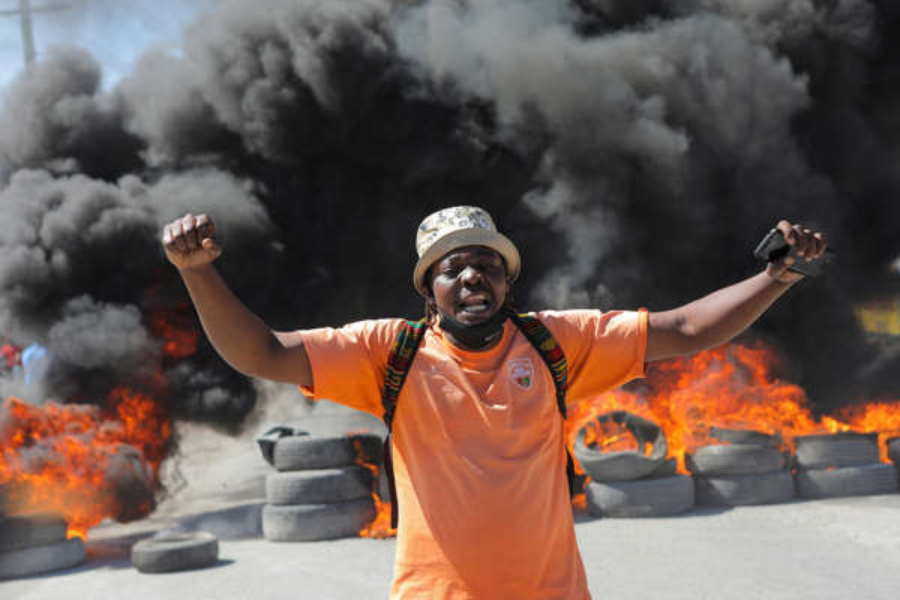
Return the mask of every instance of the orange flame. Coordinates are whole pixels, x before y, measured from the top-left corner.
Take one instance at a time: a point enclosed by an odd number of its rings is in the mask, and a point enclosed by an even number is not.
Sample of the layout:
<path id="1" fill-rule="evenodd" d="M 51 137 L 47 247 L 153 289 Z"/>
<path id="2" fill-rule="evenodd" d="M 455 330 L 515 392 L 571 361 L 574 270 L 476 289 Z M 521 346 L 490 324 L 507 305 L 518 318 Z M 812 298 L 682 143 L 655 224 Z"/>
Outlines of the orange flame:
<path id="1" fill-rule="evenodd" d="M 572 497 L 572 504 L 575 509 L 580 512 L 587 512 L 587 502 L 586 493 L 582 492 L 577 494 Z"/>
<path id="2" fill-rule="evenodd" d="M 153 335 L 163 341 L 163 356 L 170 359 L 180 359 L 193 355 L 197 349 L 199 334 L 194 324 L 186 318 L 180 318 L 179 313 L 173 312 L 157 311 L 152 314 L 147 323 L 148 328 Z"/>
<path id="3" fill-rule="evenodd" d="M 0 429 L 0 484 L 12 490 L 12 511 L 17 512 L 52 512 L 62 514 L 69 525 L 69 536 L 85 537 L 88 529 L 108 517 L 129 520 L 148 514 L 154 507 L 153 492 L 158 482 L 158 471 L 170 434 L 169 422 L 151 398 L 123 388 L 118 388 L 110 394 L 108 409 L 86 405 L 61 405 L 51 402 L 38 407 L 11 397 L 5 404 Z"/>
<path id="4" fill-rule="evenodd" d="M 638 442 L 634 436 L 623 424 L 610 420 L 601 421 L 591 420 L 583 427 L 585 433 L 584 442 L 587 446 L 602 452 L 629 451 L 638 451 Z"/>
<path id="5" fill-rule="evenodd" d="M 155 508 L 153 494 L 158 485 L 159 467 L 166 454 L 171 434 L 171 424 L 160 404 L 150 397 L 124 387 L 118 387 L 109 392 L 104 408 L 90 405 L 46 403 L 36 406 L 11 397 L 0 409 L 0 502 L 13 512 L 55 512 L 63 515 L 69 526 L 69 536 L 85 537 L 88 529 L 108 517 L 126 521 L 144 516 Z M 199 332 L 192 312 L 156 310 L 150 314 L 146 324 L 152 334 L 163 342 L 162 362 L 181 359 L 196 353 Z M 160 368 L 148 382 L 162 391 L 168 384 Z M 3 358 L 9 362 L 18 348 L 3 348 Z"/>
<path id="6" fill-rule="evenodd" d="M 864 433 L 870 433 L 875 432 L 879 433 L 881 458 L 884 463 L 889 461 L 888 455 L 887 440 L 900 434 L 900 402 L 884 400 L 862 404 L 846 406 L 836 412 L 835 418 L 846 424 L 847 428 Z"/>
<path id="7" fill-rule="evenodd" d="M 845 431 L 880 432 L 884 437 L 900 434 L 900 403 L 887 401 L 849 406 L 830 416 L 814 417 L 805 393 L 799 386 L 779 380 L 773 373 L 778 361 L 774 351 L 762 345 L 753 348 L 732 344 L 703 352 L 695 356 L 656 363 L 648 373 L 646 390 L 634 393 L 616 390 L 571 407 L 567 424 L 567 439 L 571 445 L 578 431 L 601 414 L 616 410 L 625 410 L 656 422 L 666 433 L 669 455 L 679 458 L 679 471 L 685 474 L 683 455 L 702 445 L 721 442 L 710 437 L 710 428 L 714 426 L 738 429 L 748 429 L 783 436 L 785 447 L 792 447 L 794 436 Z M 619 433 L 606 431 L 606 439 L 597 440 L 596 446 L 620 449 Z M 882 455 L 886 457 L 886 448 L 882 442 Z"/>
<path id="8" fill-rule="evenodd" d="M 373 493 L 373 497 L 376 507 L 376 515 L 375 519 L 359 532 L 360 537 L 376 539 L 384 539 L 396 536 L 397 532 L 396 528 L 391 527 L 391 515 L 392 507 L 390 502 L 382 501 L 377 495 Z"/>
<path id="9" fill-rule="evenodd" d="M 376 508 L 376 515 L 373 521 L 366 525 L 359 533 L 360 537 L 378 539 L 383 539 L 396 536 L 397 530 L 391 526 L 392 506 L 390 502 L 382 500 L 377 493 L 380 470 L 378 465 L 366 462 L 361 442 L 357 439 L 350 439 L 356 452 L 356 463 L 367 468 L 372 472 L 373 480 L 373 490 L 372 495 Z M 365 433 L 363 430 L 356 433 Z"/>

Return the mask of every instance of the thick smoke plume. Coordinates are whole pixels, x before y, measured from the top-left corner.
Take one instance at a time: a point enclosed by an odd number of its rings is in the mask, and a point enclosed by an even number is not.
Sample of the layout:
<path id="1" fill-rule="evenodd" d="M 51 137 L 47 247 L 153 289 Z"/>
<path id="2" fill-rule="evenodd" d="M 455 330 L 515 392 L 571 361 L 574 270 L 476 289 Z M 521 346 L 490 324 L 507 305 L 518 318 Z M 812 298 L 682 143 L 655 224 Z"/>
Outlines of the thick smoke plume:
<path id="1" fill-rule="evenodd" d="M 898 10 L 885 0 L 793 0 L 780 2 L 561 0 L 300 1 L 270 0 L 263 5 L 227 0 L 188 28 L 180 54 L 150 50 L 114 89 L 103 91 L 99 64 L 85 52 L 69 48 L 50 53 L 4 92 L 0 122 L 0 335 L 19 345 L 42 343 L 51 359 L 39 393 L 63 400 L 90 400 L 123 383 L 142 389 L 160 384 L 152 375 L 161 368 L 168 383 L 163 395 L 174 414 L 237 425 L 253 406 L 254 389 L 219 360 L 202 340 L 195 354 L 172 358 L 162 322 L 196 332 L 197 325 L 177 275 L 164 262 L 157 239 L 162 224 L 188 211 L 213 215 L 225 248 L 220 267 L 239 295 L 276 328 L 307 327 L 386 315 L 417 316 L 423 308 L 410 283 L 414 226 L 429 212 L 451 203 L 486 206 L 523 251 L 524 273 L 517 295 L 523 308 L 586 306 L 667 309 L 759 270 L 751 255 L 755 243 L 782 217 L 824 228 L 841 258 L 827 276 L 801 284 L 753 329 L 787 354 L 790 374 L 823 410 L 862 397 L 899 392 L 857 326 L 853 305 L 889 291 L 889 265 L 900 253 L 900 237 L 896 236 L 898 177 Z M 22 382 L 0 379 L 0 392 L 22 394 Z"/>

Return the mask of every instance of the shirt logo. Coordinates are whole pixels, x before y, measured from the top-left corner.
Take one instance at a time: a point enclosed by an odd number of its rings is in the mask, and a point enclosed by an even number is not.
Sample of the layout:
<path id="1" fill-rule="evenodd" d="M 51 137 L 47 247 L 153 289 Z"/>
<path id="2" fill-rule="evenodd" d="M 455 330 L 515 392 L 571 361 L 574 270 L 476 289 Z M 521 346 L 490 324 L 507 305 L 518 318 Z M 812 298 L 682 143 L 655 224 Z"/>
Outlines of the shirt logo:
<path id="1" fill-rule="evenodd" d="M 512 359 L 508 364 L 508 370 L 510 378 L 519 388 L 526 390 L 531 387 L 534 379 L 534 367 L 531 359 L 527 357 Z"/>

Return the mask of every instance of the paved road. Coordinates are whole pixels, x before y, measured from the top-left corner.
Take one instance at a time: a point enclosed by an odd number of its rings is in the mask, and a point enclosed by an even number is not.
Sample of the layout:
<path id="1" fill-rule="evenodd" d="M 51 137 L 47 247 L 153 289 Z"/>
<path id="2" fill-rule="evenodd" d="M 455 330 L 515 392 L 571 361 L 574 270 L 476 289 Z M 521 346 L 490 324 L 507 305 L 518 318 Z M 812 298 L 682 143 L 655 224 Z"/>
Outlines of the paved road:
<path id="1" fill-rule="evenodd" d="M 274 543 L 259 539 L 258 509 L 264 498 L 263 481 L 267 469 L 249 435 L 234 437 L 179 423 L 180 452 L 168 460 L 164 476 L 169 495 L 152 518 L 128 525 L 109 523 L 89 532 L 89 561 L 77 569 L 29 579 L 0 582 L 0 600 L 32 600 L 289 599 L 360 600 L 386 598 L 390 582 L 395 542 L 357 539 L 310 543 Z M 598 520 L 578 519 L 576 529 L 592 593 L 597 600 L 848 600 L 893 600 L 900 597 L 900 494 L 803 502 L 726 510 L 696 510 L 682 516 L 662 519 Z M 127 554 L 132 542 L 174 522 L 220 535 L 220 564 L 207 570 L 145 576 L 132 568 Z M 323 405 L 311 412 L 290 396 L 268 399 L 270 411 L 260 417 L 260 430 L 266 421 L 300 424 L 316 435 L 382 427 L 376 419 L 335 406 Z"/>
<path id="2" fill-rule="evenodd" d="M 900 494 L 720 510 L 697 510 L 679 518 L 581 521 L 576 527 L 593 597 L 614 600 L 790 599 L 843 600 L 857 598 L 869 600 L 896 599 L 900 593 Z M 113 536 L 118 526 L 101 527 L 89 544 L 91 559 L 83 567 L 43 577 L 0 583 L 0 596 L 5 600 L 107 599 L 156 600 L 163 598 L 219 599 L 274 598 L 368 599 L 386 597 L 391 575 L 394 541 L 354 539 L 312 543 L 273 543 L 257 539 L 221 541 L 220 565 L 205 570 L 163 575 L 143 575 L 132 569 L 127 557 L 127 537 Z"/>

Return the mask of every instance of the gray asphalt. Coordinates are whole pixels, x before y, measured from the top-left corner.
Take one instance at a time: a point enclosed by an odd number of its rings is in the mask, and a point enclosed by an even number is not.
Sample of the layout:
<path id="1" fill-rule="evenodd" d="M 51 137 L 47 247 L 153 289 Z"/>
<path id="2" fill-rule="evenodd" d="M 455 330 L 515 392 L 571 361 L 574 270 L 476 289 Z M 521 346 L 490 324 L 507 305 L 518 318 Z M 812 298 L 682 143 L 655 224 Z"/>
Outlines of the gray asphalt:
<path id="1" fill-rule="evenodd" d="M 578 521 L 576 529 L 593 597 L 600 599 L 820 599 L 895 599 L 900 591 L 900 495 L 894 495 L 798 502 L 773 506 L 696 510 L 678 518 Z M 309 543 L 274 543 L 259 539 L 221 541 L 219 565 L 203 570 L 159 575 L 141 574 L 131 567 L 127 553 L 133 535 L 116 535 L 120 525 L 101 527 L 89 539 L 90 560 L 81 567 L 51 575 L 0 583 L 0 596 L 6 600 L 104 599 L 153 600 L 164 598 L 320 598 L 340 600 L 388 597 L 395 541 L 356 539 Z"/>

